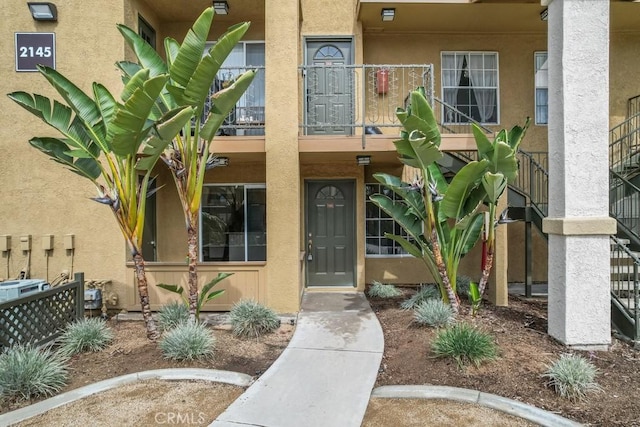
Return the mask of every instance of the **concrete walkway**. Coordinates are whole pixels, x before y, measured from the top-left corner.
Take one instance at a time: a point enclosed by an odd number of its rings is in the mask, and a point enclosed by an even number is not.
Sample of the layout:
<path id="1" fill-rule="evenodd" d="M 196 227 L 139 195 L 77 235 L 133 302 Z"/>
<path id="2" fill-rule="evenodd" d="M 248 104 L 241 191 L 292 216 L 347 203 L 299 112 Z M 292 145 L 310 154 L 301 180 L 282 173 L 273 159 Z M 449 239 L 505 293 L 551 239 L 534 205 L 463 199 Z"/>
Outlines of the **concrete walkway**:
<path id="1" fill-rule="evenodd" d="M 361 425 L 378 372 L 384 348 L 384 340 L 381 326 L 362 293 L 306 293 L 303 299 L 296 330 L 290 344 L 272 366 L 222 414 L 210 425 L 216 427 L 258 426 L 263 427 L 324 427 L 328 426 L 357 427 Z"/>

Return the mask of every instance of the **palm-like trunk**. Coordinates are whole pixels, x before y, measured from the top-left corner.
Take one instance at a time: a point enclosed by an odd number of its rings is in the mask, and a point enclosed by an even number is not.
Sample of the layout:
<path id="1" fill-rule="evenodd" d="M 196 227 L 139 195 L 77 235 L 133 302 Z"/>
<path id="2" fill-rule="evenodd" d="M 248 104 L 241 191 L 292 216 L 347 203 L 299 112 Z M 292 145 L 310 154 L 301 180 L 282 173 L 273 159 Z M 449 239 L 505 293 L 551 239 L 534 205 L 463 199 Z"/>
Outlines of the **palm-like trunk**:
<path id="1" fill-rule="evenodd" d="M 440 246 L 438 240 L 437 231 L 433 228 L 431 234 L 432 249 L 434 256 L 434 260 L 438 268 L 450 305 L 456 314 L 459 312 L 460 302 L 457 294 L 453 291 L 442 255 Z"/>
<path id="2" fill-rule="evenodd" d="M 133 258 L 135 269 L 136 280 L 140 301 L 143 318 L 145 322 L 147 333 L 147 338 L 154 341 L 158 339 L 160 335 L 157 328 L 151 312 L 149 299 L 148 286 L 145 270 L 145 263 L 141 254 L 137 253 Z"/>
<path id="3" fill-rule="evenodd" d="M 198 295 L 198 278 L 197 271 L 198 249 L 198 220 L 197 215 L 190 215 L 187 227 L 188 241 L 188 275 L 189 295 L 188 299 L 189 303 L 189 315 L 190 321 L 197 321 L 200 319 L 196 319 Z"/>
<path id="4" fill-rule="evenodd" d="M 489 277 L 492 266 L 494 254 L 494 242 L 490 240 L 487 244 L 487 249 L 485 261 L 480 281 L 478 286 L 479 294 L 481 298 L 484 293 Z"/>

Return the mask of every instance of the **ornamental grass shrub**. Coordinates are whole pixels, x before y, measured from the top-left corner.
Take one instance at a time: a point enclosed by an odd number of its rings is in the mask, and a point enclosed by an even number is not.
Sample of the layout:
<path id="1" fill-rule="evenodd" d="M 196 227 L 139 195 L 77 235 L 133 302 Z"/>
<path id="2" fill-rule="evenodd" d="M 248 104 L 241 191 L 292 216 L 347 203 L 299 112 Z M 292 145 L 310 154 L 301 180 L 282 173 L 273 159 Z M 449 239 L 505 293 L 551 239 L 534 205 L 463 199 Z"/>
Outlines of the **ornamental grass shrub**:
<path id="1" fill-rule="evenodd" d="M 402 291 L 398 289 L 398 288 L 391 284 L 384 284 L 378 281 L 374 281 L 371 285 L 368 290 L 368 296 L 376 298 L 390 298 L 397 297 L 402 295 Z"/>
<path id="2" fill-rule="evenodd" d="M 210 330 L 204 324 L 192 322 L 185 322 L 179 324 L 165 333 L 161 339 L 159 345 L 163 355 L 166 359 L 181 360 L 192 360 L 209 358 L 213 356 L 215 345 L 215 339 Z"/>
<path id="3" fill-rule="evenodd" d="M 105 348 L 113 339 L 113 332 L 101 318 L 83 318 L 71 323 L 59 339 L 60 346 L 59 351 L 66 356 L 70 356 L 77 353 L 88 352 L 96 352 Z"/>
<path id="4" fill-rule="evenodd" d="M 424 301 L 431 299 L 440 299 L 441 295 L 439 290 L 437 286 L 432 284 L 427 284 L 419 286 L 421 287 L 409 298 L 403 301 L 400 305 L 401 309 L 408 310 L 413 309 L 419 304 Z"/>
<path id="5" fill-rule="evenodd" d="M 38 397 L 47 397 L 58 393 L 65 385 L 68 377 L 67 364 L 67 357 L 59 352 L 53 352 L 50 347 L 42 348 L 37 348 L 27 345 L 19 345 L 8 349 L 0 355 L 0 398 L 18 400 L 22 399 L 27 400 Z"/>
<path id="6" fill-rule="evenodd" d="M 158 324 L 161 330 L 166 331 L 172 329 L 180 324 L 189 321 L 189 311 L 187 306 L 182 302 L 174 301 L 164 305 L 158 310 Z"/>
<path id="7" fill-rule="evenodd" d="M 466 323 L 456 323 L 450 327 L 440 330 L 432 342 L 431 347 L 435 355 L 439 357 L 450 357 L 456 360 L 460 368 L 469 363 L 472 363 L 478 366 L 484 361 L 493 360 L 497 357 L 497 347 L 493 338 L 490 334 L 481 331 Z"/>
<path id="8" fill-rule="evenodd" d="M 597 373 L 597 368 L 591 363 L 581 356 L 573 354 L 562 354 L 559 359 L 550 365 L 543 377 L 549 378 L 548 385 L 554 388 L 555 392 L 564 398 L 575 401 L 585 399 L 587 394 L 591 392 L 601 391 L 601 388 L 595 380 Z"/>
<path id="9" fill-rule="evenodd" d="M 280 325 L 280 320 L 273 310 L 253 300 L 241 300 L 234 305 L 230 311 L 229 316 L 233 334 L 239 337 L 257 337 L 276 330 Z"/>
<path id="10" fill-rule="evenodd" d="M 443 327 L 452 324 L 455 320 L 455 313 L 452 307 L 448 304 L 439 299 L 430 299 L 420 302 L 414 309 L 414 321 L 420 325 L 425 325 L 433 327 Z"/>

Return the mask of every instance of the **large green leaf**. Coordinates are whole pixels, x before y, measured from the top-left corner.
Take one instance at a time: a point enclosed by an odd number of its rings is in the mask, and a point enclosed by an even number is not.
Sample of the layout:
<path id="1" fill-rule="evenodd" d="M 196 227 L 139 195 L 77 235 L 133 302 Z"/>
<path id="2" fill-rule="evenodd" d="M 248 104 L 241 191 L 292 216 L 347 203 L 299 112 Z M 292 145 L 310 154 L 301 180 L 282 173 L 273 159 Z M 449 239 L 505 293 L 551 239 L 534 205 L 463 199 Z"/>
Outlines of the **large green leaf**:
<path id="1" fill-rule="evenodd" d="M 466 204 L 468 197 L 471 193 L 480 183 L 481 178 L 488 166 L 488 160 L 472 161 L 466 165 L 454 176 L 440 205 L 441 212 L 447 217 L 459 220 L 469 214 L 469 208 Z"/>
<path id="2" fill-rule="evenodd" d="M 519 146 L 523 139 L 530 124 L 530 117 L 527 118 L 523 127 L 517 125 L 512 128 L 508 134 L 508 139 L 507 144 L 517 153 Z"/>
<path id="3" fill-rule="evenodd" d="M 148 79 L 142 86 L 137 88 L 123 106 L 119 107 L 109 125 L 109 134 L 111 138 L 111 143 L 114 154 L 125 157 L 136 154 L 141 143 L 148 131 L 148 118 L 158 96 L 167 80 L 166 74 Z"/>
<path id="4" fill-rule="evenodd" d="M 198 18 L 188 32 L 178 52 L 170 66 L 169 71 L 172 80 L 185 89 L 202 59 L 214 14 L 213 7 L 208 7 Z"/>
<path id="5" fill-rule="evenodd" d="M 419 240 L 423 230 L 422 226 L 423 222 L 415 214 L 411 213 L 409 208 L 403 204 L 398 202 L 395 202 L 388 197 L 380 194 L 376 194 L 369 197 L 372 202 L 373 202 L 399 224 L 410 236 L 416 240 Z"/>
<path id="6" fill-rule="evenodd" d="M 407 253 L 417 258 L 421 258 L 425 255 L 423 255 L 421 247 L 417 244 L 411 242 L 401 236 L 395 235 L 389 233 L 385 233 L 385 238 L 393 240 L 399 244 Z"/>
<path id="7" fill-rule="evenodd" d="M 220 290 L 213 292 L 210 295 L 209 293 L 214 286 L 215 286 L 221 281 L 234 274 L 230 273 L 221 272 L 213 279 L 205 285 L 203 287 L 200 293 L 200 297 L 199 299 L 200 305 L 216 297 L 224 292 L 224 290 Z"/>
<path id="8" fill-rule="evenodd" d="M 406 131 L 410 133 L 414 131 L 419 131 L 427 141 L 428 141 L 439 147 L 441 141 L 441 137 L 433 111 L 426 98 L 424 93 L 424 89 L 422 88 L 410 92 L 410 106 L 406 110 L 398 109 L 396 114 Z"/>
<path id="9" fill-rule="evenodd" d="M 475 140 L 478 152 L 478 158 L 487 158 L 493 150 L 493 145 L 485 133 L 476 123 L 472 123 L 472 130 Z"/>
<path id="10" fill-rule="evenodd" d="M 97 158 L 100 148 L 107 149 L 107 145 L 102 141 L 102 147 L 96 146 L 84 122 L 78 116 L 74 116 L 71 108 L 55 100 L 52 102 L 49 98 L 39 95 L 31 95 L 24 92 L 15 92 L 7 95 L 18 104 L 48 124 L 67 137 L 66 143 L 73 148 L 85 151 Z"/>
<path id="11" fill-rule="evenodd" d="M 210 142 L 225 119 L 251 84 L 256 74 L 256 70 L 250 70 L 240 76 L 231 86 L 216 93 L 212 97 L 213 104 L 209 114 L 200 132 L 200 136 L 205 140 Z M 200 110 L 195 113 L 198 114 Z"/>
<path id="12" fill-rule="evenodd" d="M 156 163 L 158 159 L 167 146 L 186 124 L 190 121 L 194 110 L 190 107 L 184 107 L 170 112 L 161 119 L 155 126 L 155 133 L 148 138 L 145 142 L 145 146 L 142 152 L 143 156 L 136 165 L 136 169 L 144 171 L 151 170 Z"/>
<path id="13" fill-rule="evenodd" d="M 92 158 L 75 158 L 68 154 L 69 151 L 68 146 L 64 141 L 56 138 L 32 138 L 29 142 L 32 146 L 47 155 L 53 160 L 65 166 L 74 173 L 94 181 L 100 176 L 101 170 L 98 161 Z"/>
<path id="14" fill-rule="evenodd" d="M 436 144 L 424 137 L 422 133 L 414 130 L 409 134 L 409 138 L 395 141 L 396 150 L 400 155 L 400 160 L 409 166 L 425 169 L 431 164 L 440 159 L 443 155 Z"/>
<path id="15" fill-rule="evenodd" d="M 36 94 L 32 95 L 25 92 L 18 91 L 8 94 L 8 97 L 43 121 L 62 133 L 66 133 L 69 127 L 72 115 L 72 110 L 67 106 L 55 100 L 53 102 L 53 108 L 51 99 L 44 96 Z"/>
<path id="16" fill-rule="evenodd" d="M 504 191 L 507 185 L 507 181 L 504 175 L 500 173 L 495 174 L 490 172 L 486 172 L 482 178 L 482 184 L 484 189 L 486 193 L 488 202 L 493 204 L 497 204 L 499 198 Z"/>
<path id="17" fill-rule="evenodd" d="M 137 32 L 124 25 L 120 24 L 116 26 L 123 36 L 128 45 L 132 48 L 142 67 L 149 69 L 151 77 L 166 74 L 168 70 L 164 61 L 152 46 L 139 36 Z"/>
<path id="18" fill-rule="evenodd" d="M 476 213 L 470 217 L 468 222 L 464 228 L 460 239 L 458 243 L 459 247 L 458 249 L 460 256 L 466 255 L 476 244 L 480 237 L 484 223 L 484 213 Z"/>
<path id="19" fill-rule="evenodd" d="M 110 123 L 114 113 L 118 105 L 115 99 L 112 95 L 103 85 L 94 82 L 93 86 L 94 96 L 103 120 L 101 120 L 98 125 L 102 128 L 101 133 L 106 135 L 107 131 L 108 123 Z M 110 146 L 109 142 L 105 140 L 105 146 Z"/>
<path id="20" fill-rule="evenodd" d="M 492 155 L 492 159 L 490 159 L 490 169 L 495 173 L 502 173 L 506 178 L 508 182 L 513 182 L 517 176 L 519 168 L 519 164 L 514 151 L 507 143 L 498 141 L 494 145 L 494 150 Z"/>
<path id="21" fill-rule="evenodd" d="M 79 117 L 89 126 L 95 125 L 101 118 L 101 116 L 97 106 L 93 99 L 88 96 L 74 84 L 61 74 L 52 68 L 39 65 L 38 68 L 41 73 L 58 92 Z"/>
<path id="22" fill-rule="evenodd" d="M 388 188 L 401 197 L 405 204 L 410 208 L 410 212 L 418 216 L 421 220 L 425 220 L 427 215 L 421 189 L 414 188 L 403 182 L 400 178 L 384 173 L 377 173 L 373 175 L 376 180 Z"/>
<path id="23" fill-rule="evenodd" d="M 197 115 L 201 111 L 210 89 L 220 68 L 225 60 L 249 28 L 249 23 L 242 23 L 230 27 L 228 31 L 219 38 L 215 44 L 199 63 L 187 85 L 184 92 L 184 98 L 197 108 Z"/>

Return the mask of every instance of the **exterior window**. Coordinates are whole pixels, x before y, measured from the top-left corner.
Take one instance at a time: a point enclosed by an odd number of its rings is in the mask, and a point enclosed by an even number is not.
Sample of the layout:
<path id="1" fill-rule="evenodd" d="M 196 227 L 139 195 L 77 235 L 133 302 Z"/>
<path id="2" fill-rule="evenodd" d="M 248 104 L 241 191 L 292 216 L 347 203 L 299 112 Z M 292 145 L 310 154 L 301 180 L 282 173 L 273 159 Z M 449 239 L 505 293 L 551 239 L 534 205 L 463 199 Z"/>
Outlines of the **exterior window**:
<path id="1" fill-rule="evenodd" d="M 539 125 L 544 125 L 548 124 L 548 61 L 547 52 L 536 52 L 535 55 L 535 123 Z"/>
<path id="2" fill-rule="evenodd" d="M 221 67 L 211 90 L 211 95 L 216 92 L 227 87 L 239 75 L 250 69 L 258 68 L 258 70 L 252 83 L 224 122 L 221 128 L 221 134 L 228 135 L 264 135 L 265 80 L 264 68 L 265 62 L 265 42 L 240 42 L 232 50 Z M 204 114 L 208 114 L 211 105 L 205 105 Z"/>
<path id="3" fill-rule="evenodd" d="M 201 214 L 201 261 L 266 261 L 266 190 L 264 185 L 205 185 L 203 192 Z"/>
<path id="4" fill-rule="evenodd" d="M 138 24 L 138 28 L 139 36 L 150 45 L 155 49 L 156 47 L 156 33 L 152 26 L 145 20 L 139 15 Z"/>
<path id="5" fill-rule="evenodd" d="M 444 102 L 463 113 L 463 115 L 449 109 L 444 116 L 446 123 L 468 123 L 470 118 L 480 123 L 495 124 L 499 123 L 498 92 L 498 54 L 481 52 L 442 52 L 442 89 Z"/>
<path id="6" fill-rule="evenodd" d="M 399 198 L 390 190 L 377 183 L 372 183 L 365 186 L 367 200 L 365 209 L 366 213 L 365 223 L 366 249 L 366 256 L 383 256 L 406 255 L 406 253 L 399 244 L 392 240 L 384 237 L 385 233 L 390 233 L 407 237 L 406 232 L 390 217 L 368 198 L 373 194 L 383 194 L 395 200 Z"/>

